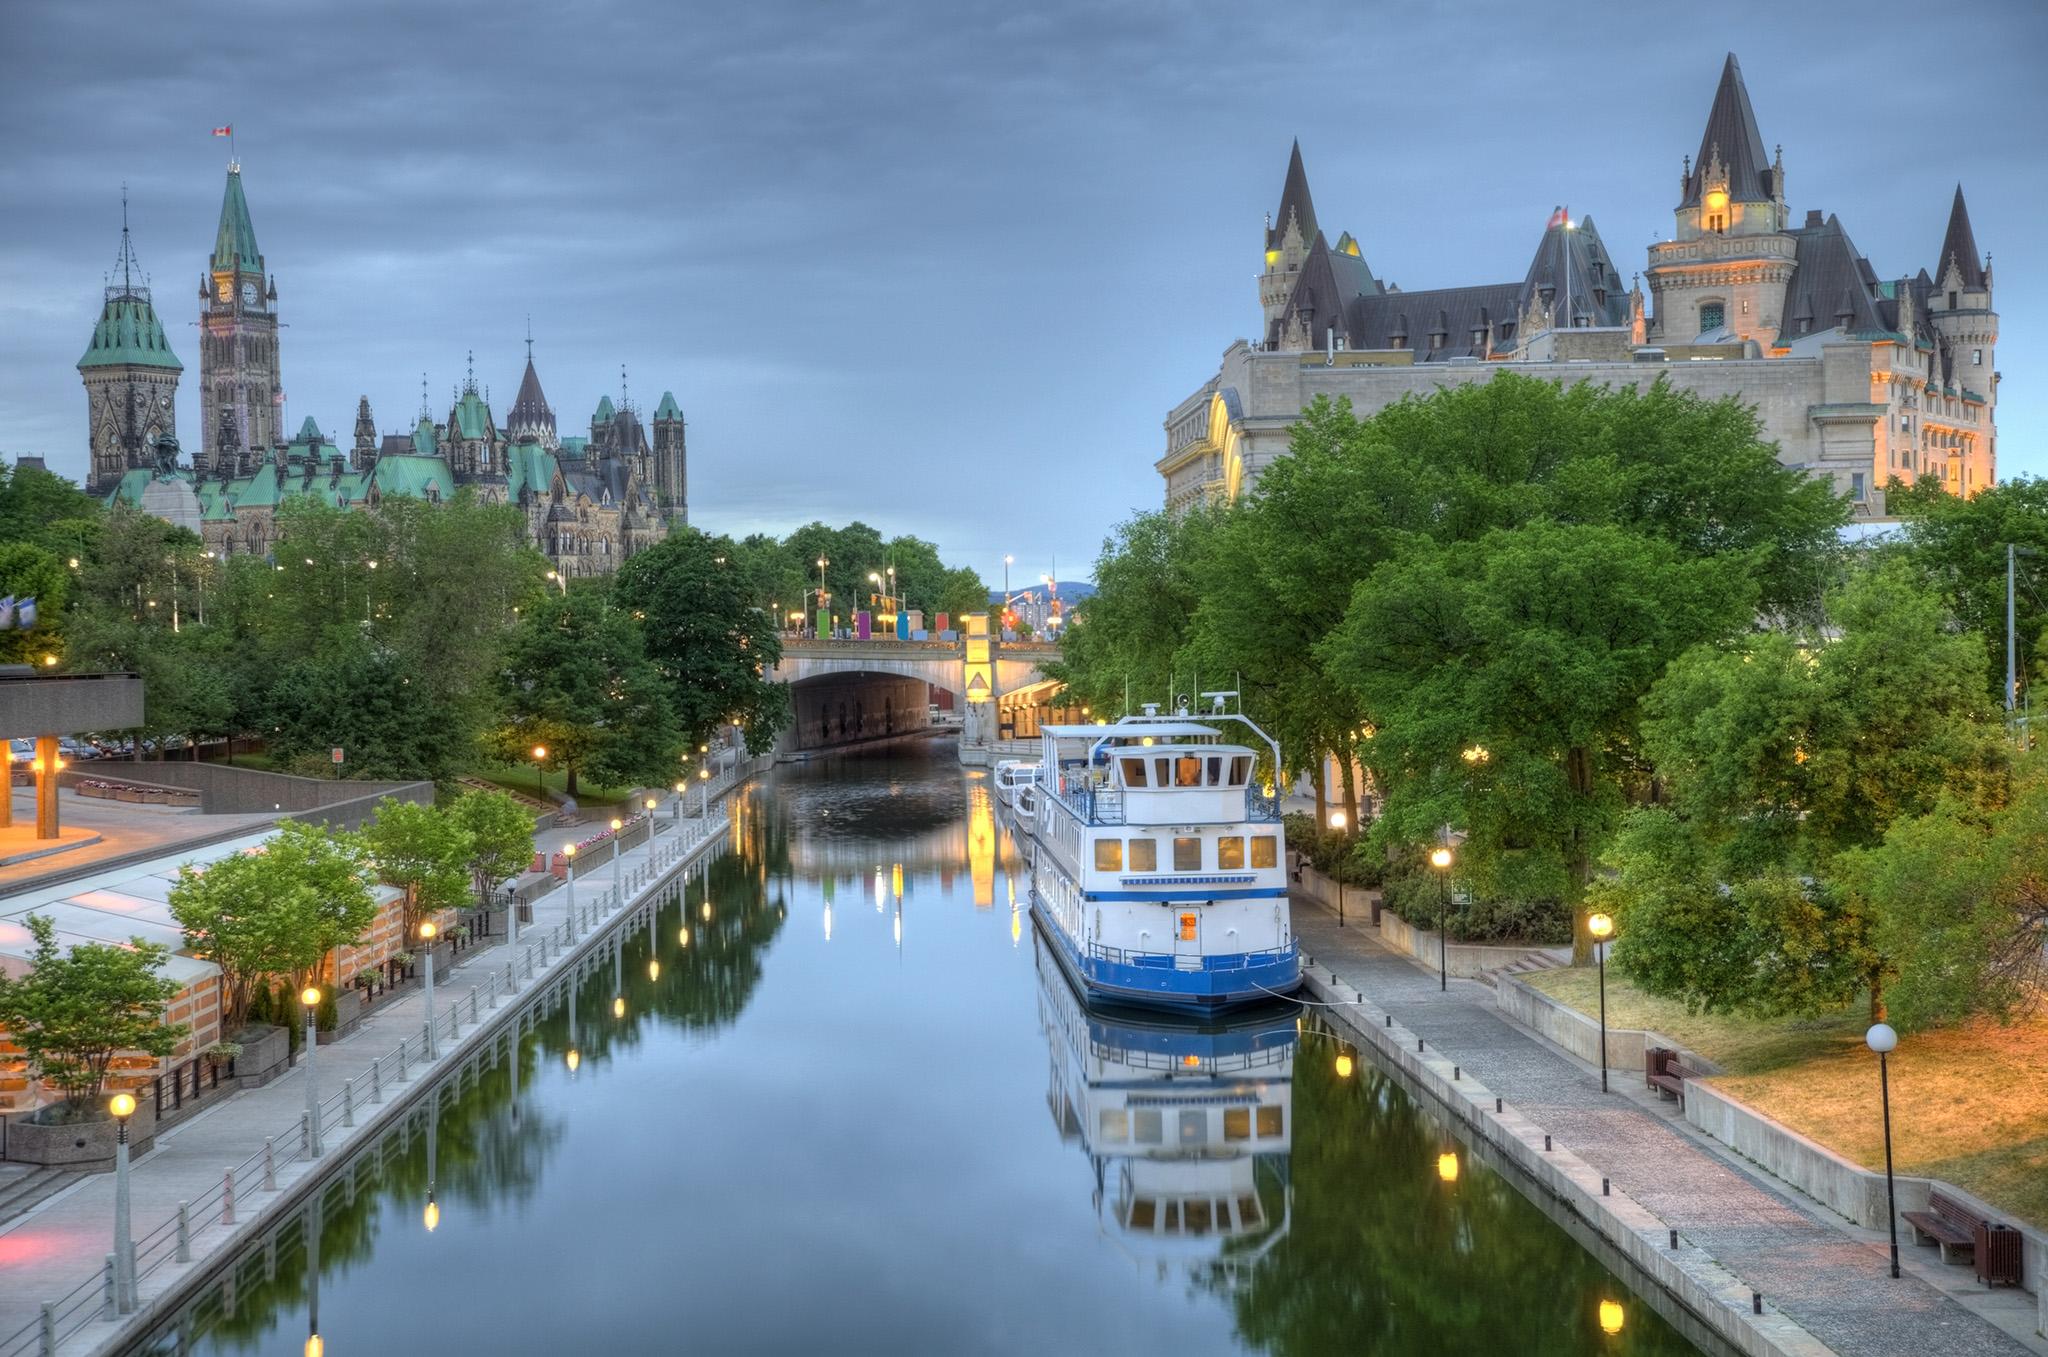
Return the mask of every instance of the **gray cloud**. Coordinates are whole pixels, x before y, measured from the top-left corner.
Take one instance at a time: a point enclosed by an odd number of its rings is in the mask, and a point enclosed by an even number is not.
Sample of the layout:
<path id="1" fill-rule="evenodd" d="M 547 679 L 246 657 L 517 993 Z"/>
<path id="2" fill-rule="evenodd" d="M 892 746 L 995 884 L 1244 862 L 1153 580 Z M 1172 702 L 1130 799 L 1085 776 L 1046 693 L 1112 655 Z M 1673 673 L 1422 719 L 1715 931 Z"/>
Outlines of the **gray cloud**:
<path id="1" fill-rule="evenodd" d="M 710 528 L 783 530 L 816 516 L 921 533 L 993 576 L 1006 549 L 1036 573 L 1056 554 L 1071 576 L 1128 507 L 1155 505 L 1163 412 L 1202 381 L 1229 340 L 1255 329 L 1258 232 L 1298 134 L 1324 220 L 1356 232 L 1377 272 L 1411 287 L 1518 277 L 1553 203 L 1592 213 L 1622 260 L 1668 228 L 1680 156 L 1694 148 L 1724 49 L 1739 51 L 1767 141 L 1784 143 L 1793 205 L 1837 211 L 1883 277 L 1933 265 L 1953 182 L 1965 182 L 1980 243 L 2001 256 L 2002 369 L 2031 372 L 2042 347 L 2025 323 L 2042 288 L 2025 243 L 2045 207 L 2036 165 L 2045 20 L 2031 4 L 1951 4 L 1939 23 L 1969 60 L 1929 55 L 1925 7 L 1738 6 L 1660 29 L 1640 6 L 1287 7 L 1042 3 L 656 5 L 613 2 L 570 5 L 382 3 L 9 5 L 0 9 L 0 126 L 0 450 L 45 452 L 62 471 L 83 472 L 85 432 L 75 372 L 118 237 L 119 184 L 129 183 L 137 246 L 174 344 L 196 380 L 196 292 L 217 216 L 225 149 L 207 129 L 233 121 L 259 240 L 278 280 L 290 414 L 345 432 L 362 393 L 388 430 L 414 417 L 422 369 L 441 410 L 470 353 L 501 411 L 516 385 L 530 312 L 543 381 L 565 427 L 578 426 L 626 365 L 637 400 L 673 389 L 692 421 L 692 516 Z M 2001 390 L 2003 471 L 2042 472 L 2043 399 L 2022 379 Z M 185 383 L 180 436 L 197 443 L 196 384 Z"/>

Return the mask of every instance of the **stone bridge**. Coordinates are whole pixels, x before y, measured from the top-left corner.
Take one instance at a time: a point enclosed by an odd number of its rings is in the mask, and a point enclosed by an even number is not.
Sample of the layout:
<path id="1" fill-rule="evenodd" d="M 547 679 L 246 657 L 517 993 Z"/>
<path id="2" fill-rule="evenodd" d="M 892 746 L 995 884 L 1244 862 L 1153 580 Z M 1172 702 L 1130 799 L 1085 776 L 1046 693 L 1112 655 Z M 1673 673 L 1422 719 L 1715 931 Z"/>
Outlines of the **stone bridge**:
<path id="1" fill-rule="evenodd" d="M 791 686 L 794 719 L 779 752 L 789 753 L 910 733 L 928 728 L 929 685 L 953 694 L 955 710 L 963 713 L 961 755 L 964 762 L 983 762 L 994 736 L 996 698 L 1051 684 L 1040 666 L 1061 654 L 1058 645 L 1040 642 L 994 642 L 992 663 L 993 691 L 971 691 L 964 641 L 902 641 L 878 638 L 869 640 L 784 640 L 781 659 L 767 675 Z"/>

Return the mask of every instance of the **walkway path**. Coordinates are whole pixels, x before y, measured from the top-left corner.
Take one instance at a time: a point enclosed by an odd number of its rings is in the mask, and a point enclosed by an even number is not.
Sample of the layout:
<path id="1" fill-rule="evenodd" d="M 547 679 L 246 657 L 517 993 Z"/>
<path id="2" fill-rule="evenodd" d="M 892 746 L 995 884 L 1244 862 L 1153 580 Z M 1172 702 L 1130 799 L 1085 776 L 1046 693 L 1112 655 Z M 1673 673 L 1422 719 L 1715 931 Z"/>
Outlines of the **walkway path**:
<path id="1" fill-rule="evenodd" d="M 1489 987 L 1477 981 L 1451 979 L 1448 992 L 1439 992 L 1437 976 L 1383 947 L 1370 929 L 1337 926 L 1334 914 L 1297 893 L 1293 918 L 1304 952 L 1502 1097 L 1580 1158 L 1767 1298 L 1775 1307 L 1844 1357 L 1892 1357 L 1911 1352 L 1970 1354 L 1974 1357 L 2021 1357 L 2048 1351 L 2048 1345 L 2026 1344 L 1961 1304 L 1919 1274 L 1919 1261 L 1907 1257 L 1908 1275 L 1891 1280 L 1882 1239 L 1822 1217 L 1817 1208 L 1733 1165 L 1728 1157 L 1646 1096 L 1638 1102 L 1629 1073 L 1609 1071 L 1613 1093 L 1601 1093 L 1598 1073 L 1501 1016 Z M 2014 1322 L 2031 1328 L 2034 1301 L 2014 1293 Z"/>
<path id="2" fill-rule="evenodd" d="M 163 1131 L 132 1167 L 132 1234 L 138 1245 L 139 1298 L 143 1309 L 253 1229 L 263 1209 L 325 1166 L 300 1156 L 299 1123 L 306 1104 L 307 1065 L 303 1062 L 263 1088 L 237 1094 Z M 325 1160 L 374 1132 L 370 1121 L 463 1060 L 482 1040 L 498 1036 L 492 1023 L 513 954 L 502 940 L 468 951 L 436 987 L 438 1059 L 423 1059 L 424 990 L 417 987 L 374 1009 L 351 1038 L 318 1049 L 315 1067 L 323 1114 Z M 97 1352 L 136 1323 L 134 1315 L 117 1324 L 101 1317 L 100 1278 L 113 1235 L 114 1175 L 102 1173 L 83 1180 L 0 1230 L 0 1357 L 37 1353 L 41 1304 L 57 1302 L 58 1352 Z M 533 922 L 521 929 L 519 995 L 544 982 L 569 959 L 610 943 L 605 926 L 620 913 L 609 897 L 614 873 L 607 862 L 577 880 L 577 941 L 565 950 L 569 891 L 559 887 L 533 904 Z M 652 842 L 625 851 L 620 867 L 628 907 L 659 891 L 725 829 L 727 818 L 718 796 L 736 784 L 729 772 L 712 783 L 709 818 L 695 817 L 698 795 L 689 795 L 679 824 L 671 820 L 673 797 L 660 808 Z M 175 1220 L 181 1202 L 193 1203 L 190 1264 L 174 1262 Z M 237 1225 L 220 1224 L 223 1169 L 242 1164 L 236 1176 Z M 266 1136 L 274 1139 L 277 1191 L 263 1191 L 261 1165 Z M 340 1097 L 345 1084 L 351 1088 L 355 1127 L 341 1125 Z M 449 1036 L 451 1012 L 459 1014 L 460 1038 Z M 550 848 L 570 830 L 543 835 Z"/>

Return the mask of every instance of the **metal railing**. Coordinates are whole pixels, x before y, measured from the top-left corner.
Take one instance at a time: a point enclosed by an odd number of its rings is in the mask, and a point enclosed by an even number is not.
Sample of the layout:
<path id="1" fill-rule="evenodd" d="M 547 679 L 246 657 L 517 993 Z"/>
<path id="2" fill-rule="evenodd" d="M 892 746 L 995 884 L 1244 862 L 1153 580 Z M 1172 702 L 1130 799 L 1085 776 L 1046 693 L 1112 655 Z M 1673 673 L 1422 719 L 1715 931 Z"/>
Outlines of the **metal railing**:
<path id="1" fill-rule="evenodd" d="M 1088 958 L 1132 967 L 1155 969 L 1176 969 L 1183 961 L 1199 959 L 1203 971 L 1233 971 L 1280 963 L 1299 955 L 1295 944 L 1252 952 L 1206 954 L 1142 951 L 1093 943 L 1088 946 Z"/>
<path id="2" fill-rule="evenodd" d="M 504 988 L 496 967 L 437 1013 L 431 1028 L 401 1039 L 396 1048 L 372 1061 L 368 1073 L 343 1080 L 341 1087 L 318 1102 L 316 1114 L 301 1113 L 264 1141 L 263 1147 L 224 1171 L 217 1184 L 145 1233 L 133 1238 L 134 1266 L 130 1289 L 168 1264 L 191 1262 L 191 1236 L 213 1225 L 235 1224 L 237 1186 L 255 1183 L 262 1192 L 277 1191 L 279 1170 L 299 1161 L 325 1157 L 327 1147 L 313 1148 L 327 1127 L 353 1129 L 357 1112 L 384 1103 L 386 1086 L 410 1083 L 415 1063 L 445 1068 L 454 1052 L 439 1042 L 461 1040 L 465 1012 L 472 1027 L 517 990 L 520 977 L 530 980 L 584 941 L 603 920 L 648 886 L 730 823 L 729 809 L 720 805 L 709 815 L 666 822 L 667 829 L 652 836 L 650 860 L 635 867 L 623 880 L 624 892 L 609 885 L 580 894 L 572 919 L 549 925 L 538 936 L 523 930 L 520 954 L 507 958 Z M 97 1318 L 117 1319 L 142 1308 L 117 1296 L 113 1253 L 109 1252 L 102 1265 L 56 1299 L 42 1304 L 38 1315 L 0 1340 L 0 1357 L 49 1357 L 57 1346 Z M 751 774 L 746 763 L 709 782 L 708 794 L 721 795 Z"/>

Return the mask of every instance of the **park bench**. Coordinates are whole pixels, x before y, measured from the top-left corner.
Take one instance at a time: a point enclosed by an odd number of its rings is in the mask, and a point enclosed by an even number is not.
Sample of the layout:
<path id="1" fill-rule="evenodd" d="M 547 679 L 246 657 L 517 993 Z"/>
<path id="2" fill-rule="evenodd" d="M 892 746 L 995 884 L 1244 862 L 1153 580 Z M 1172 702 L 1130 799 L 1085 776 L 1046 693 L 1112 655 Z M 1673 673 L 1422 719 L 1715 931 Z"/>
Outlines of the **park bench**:
<path id="1" fill-rule="evenodd" d="M 1699 1077 L 1701 1072 L 1685 1065 L 1678 1052 L 1669 1048 L 1651 1047 L 1645 1051 L 1645 1070 L 1647 1086 L 1657 1091 L 1661 1097 L 1675 1097 L 1683 1108 L 1684 1102 L 1684 1085 L 1687 1080 Z"/>
<path id="2" fill-rule="evenodd" d="M 1929 1239 L 1936 1244 L 1943 1263 L 1950 1262 L 1950 1250 L 1967 1250 L 1971 1255 L 1977 1277 L 1988 1285 L 2019 1283 L 2021 1264 L 2021 1237 L 2018 1231 L 1988 1219 L 1938 1189 L 1930 1194 L 1928 1211 L 1902 1211 L 1917 1244 Z"/>

